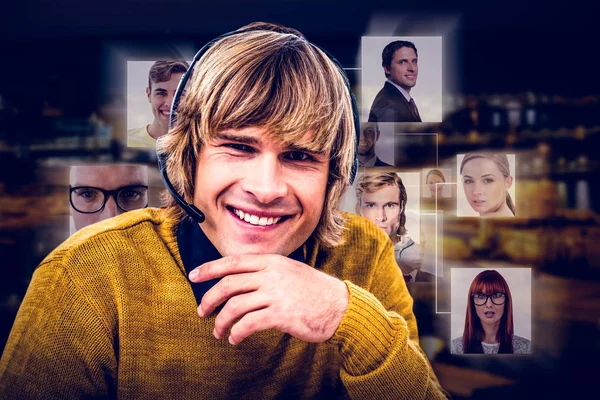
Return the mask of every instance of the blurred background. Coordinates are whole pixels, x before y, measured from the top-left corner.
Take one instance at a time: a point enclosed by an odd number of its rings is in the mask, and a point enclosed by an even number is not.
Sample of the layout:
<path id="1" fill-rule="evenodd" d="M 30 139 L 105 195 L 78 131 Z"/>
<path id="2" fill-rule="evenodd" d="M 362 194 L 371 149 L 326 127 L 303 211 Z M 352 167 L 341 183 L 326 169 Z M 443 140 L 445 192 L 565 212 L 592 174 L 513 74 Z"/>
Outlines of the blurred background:
<path id="1" fill-rule="evenodd" d="M 431 146 L 431 135 L 410 142 L 410 149 L 402 148 L 401 168 L 416 170 L 436 165 L 455 168 L 455 155 L 481 149 L 498 149 L 517 156 L 517 218 L 496 221 L 454 217 L 451 200 L 438 202 L 437 208 L 444 217 L 439 242 L 445 272 L 454 267 L 532 267 L 532 356 L 453 356 L 448 351 L 450 315 L 444 311 L 445 282 L 440 281 L 438 305 L 432 287 L 412 287 L 423 345 L 443 386 L 457 399 L 542 398 L 578 397 L 593 388 L 600 351 L 600 256 L 598 215 L 600 208 L 598 157 L 600 138 L 600 63 L 594 43 L 597 36 L 597 16 L 584 1 L 459 1 L 451 5 L 441 1 L 401 2 L 397 1 L 260 1 L 249 3 L 227 0 L 212 4 L 154 0 L 121 2 L 110 0 L 94 3 L 71 0 L 48 2 L 24 0 L 5 5 L 5 17 L 0 27 L 0 204 L 0 344 L 2 349 L 35 267 L 54 248 L 69 236 L 68 167 L 75 164 L 132 163 L 149 165 L 151 206 L 159 205 L 158 195 L 162 187 L 153 151 L 126 148 L 126 63 L 133 60 L 188 59 L 209 39 L 254 21 L 278 22 L 302 31 L 311 41 L 327 49 L 346 67 L 355 90 L 360 97 L 360 45 L 362 36 L 443 36 L 443 122 L 402 128 L 404 132 L 435 133 L 437 148 Z M 436 211 L 435 204 L 424 202 L 420 210 Z"/>

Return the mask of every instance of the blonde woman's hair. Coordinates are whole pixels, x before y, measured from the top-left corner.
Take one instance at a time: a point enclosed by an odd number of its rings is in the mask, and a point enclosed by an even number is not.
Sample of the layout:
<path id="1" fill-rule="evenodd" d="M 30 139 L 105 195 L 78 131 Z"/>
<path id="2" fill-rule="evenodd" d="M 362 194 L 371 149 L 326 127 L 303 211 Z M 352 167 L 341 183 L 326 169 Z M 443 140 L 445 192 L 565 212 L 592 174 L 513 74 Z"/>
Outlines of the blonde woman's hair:
<path id="1" fill-rule="evenodd" d="M 465 164 L 469 161 L 474 159 L 481 158 L 487 159 L 493 161 L 499 169 L 502 174 L 506 178 L 511 176 L 510 171 L 510 165 L 506 154 L 498 153 L 470 153 L 465 155 L 461 163 L 460 170 L 460 174 L 462 175 L 463 168 Z M 515 216 L 515 206 L 508 190 L 506 192 L 506 203 L 508 207 Z"/>
<path id="2" fill-rule="evenodd" d="M 345 77 L 334 63 L 320 50 L 295 33 L 243 27 L 240 33 L 222 39 L 212 45 L 196 65 L 177 110 L 175 125 L 159 143 L 158 151 L 167 153 L 166 166 L 168 174 L 175 188 L 189 204 L 193 202 L 196 163 L 202 145 L 222 130 L 249 127 L 261 127 L 273 136 L 277 143 L 284 146 L 301 145 L 312 151 L 330 151 L 330 166 L 323 212 L 313 235 L 320 244 L 330 247 L 342 243 L 344 220 L 339 209 L 339 203 L 349 180 L 354 156 L 355 140 L 352 107 Z M 185 213 L 165 190 L 162 197 L 171 216 L 182 219 Z"/>
<path id="3" fill-rule="evenodd" d="M 386 173 L 366 173 L 360 176 L 356 185 L 356 196 L 357 202 L 356 209 L 357 213 L 360 213 L 362 198 L 363 193 L 372 193 L 386 186 L 396 186 L 399 190 L 399 199 L 398 199 L 401 211 L 399 215 L 399 227 L 397 233 L 400 237 L 408 233 L 405 227 L 406 221 L 405 211 L 407 199 L 407 193 L 402 181 L 398 174 L 393 172 L 388 172 Z"/>

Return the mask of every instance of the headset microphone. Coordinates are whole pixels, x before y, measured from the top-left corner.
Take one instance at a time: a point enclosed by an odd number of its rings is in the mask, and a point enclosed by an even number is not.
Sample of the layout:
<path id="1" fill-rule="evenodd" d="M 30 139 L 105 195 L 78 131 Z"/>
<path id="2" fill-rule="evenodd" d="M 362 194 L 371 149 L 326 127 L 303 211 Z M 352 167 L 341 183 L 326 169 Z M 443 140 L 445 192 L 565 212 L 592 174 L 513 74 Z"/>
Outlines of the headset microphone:
<path id="1" fill-rule="evenodd" d="M 166 165 L 166 158 L 167 154 L 158 150 L 162 148 L 160 141 L 164 136 L 157 139 L 157 152 L 158 164 L 162 179 L 168 191 L 178 204 L 183 208 L 185 212 L 197 222 L 202 223 L 205 219 L 205 215 L 194 205 L 186 202 L 184 198 L 179 194 L 170 181 L 168 177 Z"/>

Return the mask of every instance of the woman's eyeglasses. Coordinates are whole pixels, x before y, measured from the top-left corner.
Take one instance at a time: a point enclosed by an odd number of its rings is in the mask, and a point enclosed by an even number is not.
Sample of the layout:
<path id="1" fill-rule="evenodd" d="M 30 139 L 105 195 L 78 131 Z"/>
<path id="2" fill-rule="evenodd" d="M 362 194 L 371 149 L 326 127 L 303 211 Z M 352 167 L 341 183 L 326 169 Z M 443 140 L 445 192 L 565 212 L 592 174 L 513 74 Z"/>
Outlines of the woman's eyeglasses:
<path id="1" fill-rule="evenodd" d="M 501 305 L 505 303 L 506 297 L 504 293 L 497 292 L 490 294 L 478 293 L 472 294 L 472 297 L 474 304 L 480 306 L 486 303 L 488 298 L 490 298 L 493 304 L 497 305 Z"/>

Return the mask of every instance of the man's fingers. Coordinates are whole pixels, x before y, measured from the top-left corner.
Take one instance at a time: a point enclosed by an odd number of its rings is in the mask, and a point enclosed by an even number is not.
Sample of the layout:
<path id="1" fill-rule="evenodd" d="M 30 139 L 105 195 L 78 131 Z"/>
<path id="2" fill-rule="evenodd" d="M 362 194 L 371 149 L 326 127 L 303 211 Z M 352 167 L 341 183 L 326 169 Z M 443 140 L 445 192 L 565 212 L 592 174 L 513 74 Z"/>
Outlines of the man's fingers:
<path id="1" fill-rule="evenodd" d="M 228 275 L 223 278 L 214 286 L 209 290 L 204 295 L 198 308 L 198 312 L 199 316 L 204 317 L 208 316 L 221 304 L 231 297 L 256 290 L 260 287 L 261 281 L 259 276 L 254 273 L 241 273 L 243 274 Z"/>
<path id="2" fill-rule="evenodd" d="M 246 314 L 263 309 L 268 306 L 271 299 L 266 295 L 260 292 L 251 292 L 232 297 L 227 302 L 215 319 L 215 325 L 214 334 L 216 338 L 220 339 L 226 336 L 227 332 L 237 319 L 243 318 Z"/>
<path id="3" fill-rule="evenodd" d="M 223 277 L 227 275 L 259 271 L 265 268 L 269 265 L 273 263 L 275 257 L 282 257 L 275 255 L 236 255 L 229 256 L 203 264 L 190 272 L 189 277 L 190 280 L 197 283 Z"/>
<path id="4" fill-rule="evenodd" d="M 274 319 L 272 313 L 268 308 L 257 310 L 246 314 L 232 327 L 228 342 L 233 345 L 237 345 L 247 337 L 259 331 L 275 328 Z"/>

